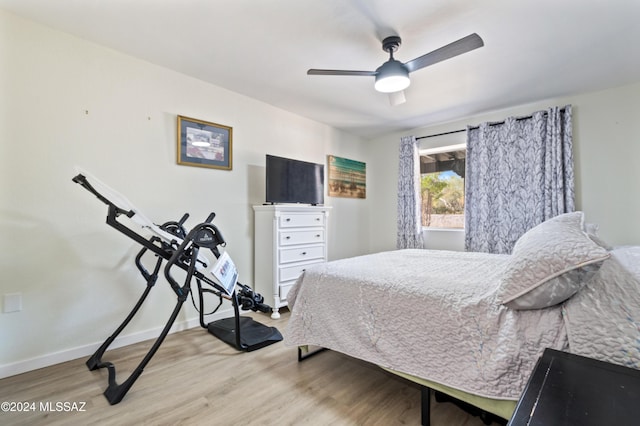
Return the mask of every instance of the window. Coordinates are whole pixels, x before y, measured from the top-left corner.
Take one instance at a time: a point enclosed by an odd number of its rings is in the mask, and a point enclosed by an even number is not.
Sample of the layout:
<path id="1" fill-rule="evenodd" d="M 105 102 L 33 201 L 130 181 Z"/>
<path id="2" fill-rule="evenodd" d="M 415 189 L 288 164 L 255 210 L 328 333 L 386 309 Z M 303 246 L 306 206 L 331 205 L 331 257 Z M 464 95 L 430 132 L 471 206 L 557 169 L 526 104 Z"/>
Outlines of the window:
<path id="1" fill-rule="evenodd" d="M 420 150 L 421 185 L 422 193 L 422 227 L 441 228 L 464 229 L 464 185 L 466 150 L 465 144 Z"/>

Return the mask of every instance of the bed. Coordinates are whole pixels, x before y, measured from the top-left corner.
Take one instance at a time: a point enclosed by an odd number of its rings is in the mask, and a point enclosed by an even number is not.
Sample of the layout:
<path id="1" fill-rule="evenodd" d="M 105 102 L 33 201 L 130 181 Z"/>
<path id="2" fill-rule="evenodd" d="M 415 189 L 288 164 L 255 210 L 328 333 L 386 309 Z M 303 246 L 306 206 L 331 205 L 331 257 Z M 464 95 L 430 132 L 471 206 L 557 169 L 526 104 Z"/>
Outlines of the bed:
<path id="1" fill-rule="evenodd" d="M 640 369 L 640 246 L 610 248 L 587 231 L 581 211 L 558 216 L 530 230 L 518 240 L 511 255 L 425 250 L 398 250 L 333 261 L 306 269 L 289 293 L 290 319 L 284 334 L 286 344 L 305 348 L 312 345 L 330 349 L 378 365 L 387 370 L 507 419 L 511 414 L 537 359 L 548 347 Z"/>

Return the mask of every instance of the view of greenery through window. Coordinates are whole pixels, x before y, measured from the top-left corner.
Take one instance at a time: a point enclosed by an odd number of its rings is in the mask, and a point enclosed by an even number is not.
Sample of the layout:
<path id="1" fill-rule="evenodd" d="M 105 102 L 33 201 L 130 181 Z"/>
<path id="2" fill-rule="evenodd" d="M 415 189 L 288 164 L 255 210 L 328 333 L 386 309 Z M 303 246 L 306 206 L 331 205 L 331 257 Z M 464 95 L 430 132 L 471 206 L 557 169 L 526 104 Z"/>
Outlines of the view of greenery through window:
<path id="1" fill-rule="evenodd" d="M 433 154 L 421 154 L 422 220 L 422 226 L 436 228 L 464 228 L 464 173 L 466 150 L 457 150 Z"/>

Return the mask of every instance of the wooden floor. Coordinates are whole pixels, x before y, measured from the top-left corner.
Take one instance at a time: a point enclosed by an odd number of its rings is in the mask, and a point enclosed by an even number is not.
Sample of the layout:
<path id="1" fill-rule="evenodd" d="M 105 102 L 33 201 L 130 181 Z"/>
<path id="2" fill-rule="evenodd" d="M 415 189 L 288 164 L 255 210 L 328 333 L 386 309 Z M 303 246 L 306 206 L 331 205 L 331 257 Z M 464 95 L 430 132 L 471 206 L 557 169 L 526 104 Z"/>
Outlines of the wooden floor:
<path id="1" fill-rule="evenodd" d="M 253 352 L 239 352 L 209 334 L 204 329 L 198 328 L 169 335 L 136 383 L 119 404 L 111 406 L 102 394 L 107 384 L 107 370 L 88 371 L 83 358 L 0 380 L 0 401 L 27 402 L 31 412 L 0 412 L 0 425 L 11 425 L 207 425 L 420 425 L 419 386 L 388 373 L 373 365 L 330 351 L 325 351 L 301 363 L 297 363 L 297 350 L 281 342 Z M 102 360 L 114 362 L 118 371 L 118 381 L 122 382 L 148 351 L 149 341 L 106 352 Z M 470 416 L 451 403 L 432 403 L 432 426 L 471 426 L 483 424 L 479 418 Z M 263 323 L 285 329 L 288 313 L 285 309 L 281 320 L 273 321 L 265 314 L 250 314 Z M 62 410 L 80 408 L 84 411 L 57 411 L 57 402 Z"/>

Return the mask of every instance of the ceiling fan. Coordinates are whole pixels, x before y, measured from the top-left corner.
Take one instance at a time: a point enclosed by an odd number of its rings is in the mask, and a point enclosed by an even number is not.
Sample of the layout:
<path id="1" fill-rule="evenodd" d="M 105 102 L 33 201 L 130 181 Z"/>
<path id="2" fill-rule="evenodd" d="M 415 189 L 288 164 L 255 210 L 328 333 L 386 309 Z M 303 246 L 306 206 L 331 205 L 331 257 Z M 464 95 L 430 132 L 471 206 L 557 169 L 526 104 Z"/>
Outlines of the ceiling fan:
<path id="1" fill-rule="evenodd" d="M 474 33 L 405 63 L 395 60 L 393 55 L 398 49 L 401 43 L 401 38 L 397 36 L 386 37 L 382 42 L 382 49 L 390 54 L 390 59 L 374 71 L 366 71 L 319 69 L 308 69 L 307 75 L 366 76 L 375 76 L 374 86 L 377 91 L 389 94 L 389 98 L 392 105 L 396 105 L 405 102 L 404 91 L 410 84 L 409 73 L 462 54 L 483 46 L 484 42 L 481 37 Z"/>

